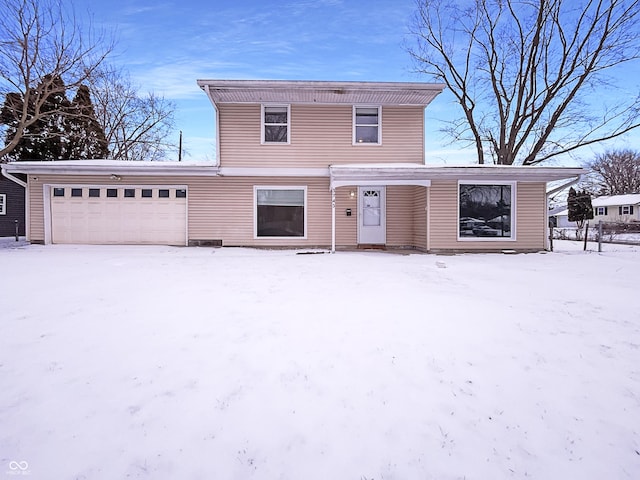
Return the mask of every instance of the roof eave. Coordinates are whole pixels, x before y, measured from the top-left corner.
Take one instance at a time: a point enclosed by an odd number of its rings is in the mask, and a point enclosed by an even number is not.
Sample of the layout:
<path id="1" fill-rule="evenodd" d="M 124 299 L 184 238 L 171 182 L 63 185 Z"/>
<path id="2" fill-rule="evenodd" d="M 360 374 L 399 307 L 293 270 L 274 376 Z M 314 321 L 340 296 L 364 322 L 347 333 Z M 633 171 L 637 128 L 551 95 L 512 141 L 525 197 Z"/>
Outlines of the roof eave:
<path id="1" fill-rule="evenodd" d="M 340 177 L 340 179 L 369 177 L 406 178 L 410 177 L 434 180 L 465 180 L 537 182 L 548 182 L 578 177 L 587 172 L 582 167 L 525 167 L 503 166 L 472 166 L 440 167 L 423 165 L 407 166 L 409 165 L 396 166 L 390 165 L 378 166 L 333 165 L 330 169 L 331 177 Z"/>
<path id="2" fill-rule="evenodd" d="M 63 161 L 57 162 L 16 162 L 3 165 L 3 169 L 10 173 L 38 174 L 42 175 L 46 174 L 67 175 L 108 175 L 115 174 L 161 176 L 169 174 L 176 176 L 214 176 L 218 175 L 219 168 L 215 166 L 207 165 L 198 166 L 194 165 L 180 165 L 178 164 L 154 166 L 144 165 L 134 165 L 140 162 L 127 162 L 121 165 L 70 165 Z"/>
<path id="3" fill-rule="evenodd" d="M 259 80 L 196 80 L 199 87 L 205 91 L 214 105 L 227 104 L 286 103 L 295 104 L 370 104 L 426 107 L 444 88 L 444 84 L 409 82 L 362 82 L 304 81 Z"/>

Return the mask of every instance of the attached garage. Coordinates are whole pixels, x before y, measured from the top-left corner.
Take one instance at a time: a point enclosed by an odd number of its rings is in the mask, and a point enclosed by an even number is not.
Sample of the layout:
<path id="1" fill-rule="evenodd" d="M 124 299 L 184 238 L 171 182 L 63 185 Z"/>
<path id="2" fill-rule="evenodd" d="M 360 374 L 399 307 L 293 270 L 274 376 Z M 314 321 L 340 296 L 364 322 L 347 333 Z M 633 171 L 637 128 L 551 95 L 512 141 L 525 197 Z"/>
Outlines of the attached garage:
<path id="1" fill-rule="evenodd" d="M 51 233 L 51 242 L 59 244 L 142 244 L 187 245 L 187 186 L 161 186 L 67 185 L 51 185 L 49 190 Z"/>

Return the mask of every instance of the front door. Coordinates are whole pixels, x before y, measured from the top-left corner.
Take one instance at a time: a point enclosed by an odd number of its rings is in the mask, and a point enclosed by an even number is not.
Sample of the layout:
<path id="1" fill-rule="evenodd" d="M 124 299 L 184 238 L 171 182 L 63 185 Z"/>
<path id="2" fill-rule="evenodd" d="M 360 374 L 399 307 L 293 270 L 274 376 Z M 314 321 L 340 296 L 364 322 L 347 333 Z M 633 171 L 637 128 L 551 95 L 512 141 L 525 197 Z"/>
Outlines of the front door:
<path id="1" fill-rule="evenodd" d="M 359 215 L 358 244 L 386 244 L 386 217 L 385 186 L 373 186 L 371 187 L 359 187 Z"/>

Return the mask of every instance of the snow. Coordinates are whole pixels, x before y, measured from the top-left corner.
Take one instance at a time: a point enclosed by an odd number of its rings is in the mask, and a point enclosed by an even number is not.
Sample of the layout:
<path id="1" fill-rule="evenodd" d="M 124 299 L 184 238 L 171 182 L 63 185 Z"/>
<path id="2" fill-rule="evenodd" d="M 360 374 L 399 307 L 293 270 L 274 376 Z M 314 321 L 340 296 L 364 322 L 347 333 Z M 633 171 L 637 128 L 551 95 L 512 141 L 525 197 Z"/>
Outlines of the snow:
<path id="1" fill-rule="evenodd" d="M 627 195 L 622 195 L 604 196 L 593 198 L 592 203 L 593 206 L 606 206 L 629 205 L 635 205 L 640 203 L 640 194 L 625 194 Z"/>
<path id="2" fill-rule="evenodd" d="M 184 161 L 172 161 L 168 160 L 162 161 L 135 161 L 104 159 L 79 159 L 77 160 L 64 160 L 64 165 L 69 168 L 82 167 L 98 167 L 121 168 L 137 168 L 162 169 L 168 166 L 178 167 L 199 166 L 206 166 L 215 167 L 215 162 L 208 162 L 192 160 Z M 51 162 L 33 161 L 25 161 L 19 163 L 19 167 L 27 166 L 31 166 L 35 167 L 45 165 L 50 165 Z"/>
<path id="3" fill-rule="evenodd" d="M 555 252 L 524 255 L 480 254 L 445 256 L 375 252 L 345 252 L 298 255 L 296 251 L 135 246 L 37 246 L 2 238 L 0 256 L 3 280 L 0 301 L 0 474 L 41 479 L 447 479 L 637 479 L 640 472 L 640 321 L 636 294 L 640 273 L 640 246 L 606 245 L 603 253 L 583 251 L 581 242 L 555 241 Z"/>

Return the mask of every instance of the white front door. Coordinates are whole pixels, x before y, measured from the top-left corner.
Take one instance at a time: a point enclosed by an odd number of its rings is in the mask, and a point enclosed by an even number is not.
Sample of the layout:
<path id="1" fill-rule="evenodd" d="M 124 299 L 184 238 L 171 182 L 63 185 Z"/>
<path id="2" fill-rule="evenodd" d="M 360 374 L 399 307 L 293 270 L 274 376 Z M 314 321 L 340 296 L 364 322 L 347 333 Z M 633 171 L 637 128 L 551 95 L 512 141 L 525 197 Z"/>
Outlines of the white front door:
<path id="1" fill-rule="evenodd" d="M 371 187 L 359 187 L 359 215 L 358 244 L 386 244 L 386 215 L 385 186 L 373 186 Z"/>

